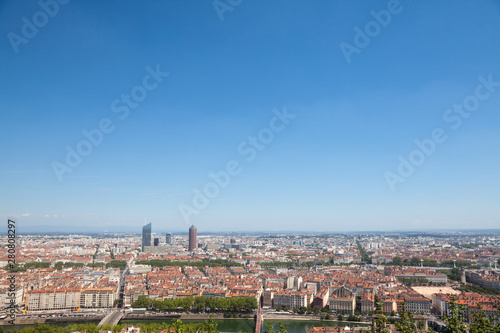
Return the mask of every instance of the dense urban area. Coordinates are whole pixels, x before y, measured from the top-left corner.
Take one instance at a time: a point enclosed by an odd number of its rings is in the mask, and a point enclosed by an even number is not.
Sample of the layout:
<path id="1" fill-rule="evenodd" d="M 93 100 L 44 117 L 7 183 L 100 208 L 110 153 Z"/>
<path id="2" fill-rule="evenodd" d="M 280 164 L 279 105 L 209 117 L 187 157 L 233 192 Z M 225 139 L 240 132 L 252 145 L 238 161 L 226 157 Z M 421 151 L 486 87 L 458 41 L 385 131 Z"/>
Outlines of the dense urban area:
<path id="1" fill-rule="evenodd" d="M 139 234 L 68 235 L 17 235 L 15 265 L 9 267 L 7 247 L 2 250 L 1 266 L 0 303 L 2 307 L 4 326 L 8 322 L 15 292 L 15 324 L 48 323 L 59 321 L 73 322 L 79 318 L 92 319 L 128 332 L 141 329 L 117 325 L 122 318 L 161 318 L 180 319 L 198 318 L 207 319 L 210 314 L 217 318 L 245 318 L 255 321 L 256 331 L 272 332 L 272 327 L 265 326 L 267 320 L 278 319 L 283 321 L 312 319 L 339 324 L 307 328 L 311 332 L 356 332 L 373 329 L 378 332 L 402 331 L 401 326 L 404 321 L 410 321 L 414 331 L 433 329 L 441 331 L 460 325 L 472 332 L 479 317 L 493 328 L 500 320 L 500 275 L 497 267 L 500 263 L 500 238 L 499 234 L 472 232 L 319 234 L 299 235 L 277 234 L 199 234 L 193 225 L 187 234 L 153 233 L 150 223 Z M 15 291 L 9 279 L 15 275 Z M 7 236 L 1 240 L 7 245 Z"/>

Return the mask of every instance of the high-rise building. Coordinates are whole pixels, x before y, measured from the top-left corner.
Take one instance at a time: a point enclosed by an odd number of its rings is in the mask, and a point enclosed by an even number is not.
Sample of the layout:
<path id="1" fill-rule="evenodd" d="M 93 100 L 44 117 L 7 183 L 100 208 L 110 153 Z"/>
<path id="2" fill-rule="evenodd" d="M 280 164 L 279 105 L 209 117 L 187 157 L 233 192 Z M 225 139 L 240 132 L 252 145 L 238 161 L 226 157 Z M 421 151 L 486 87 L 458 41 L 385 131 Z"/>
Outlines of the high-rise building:
<path id="1" fill-rule="evenodd" d="M 159 244 L 159 238 L 154 238 L 153 240 L 153 244 L 154 246 L 158 246 Z"/>
<path id="2" fill-rule="evenodd" d="M 197 229 L 193 224 L 189 229 L 189 250 L 191 251 L 196 249 L 197 247 Z"/>
<path id="3" fill-rule="evenodd" d="M 147 246 L 151 246 L 151 229 L 152 231 L 151 223 L 144 225 L 142 229 L 142 252 L 144 252 L 144 247 Z"/>
<path id="4" fill-rule="evenodd" d="M 166 243 L 167 245 L 171 245 L 172 243 L 172 235 L 171 233 L 167 233 L 166 236 Z"/>

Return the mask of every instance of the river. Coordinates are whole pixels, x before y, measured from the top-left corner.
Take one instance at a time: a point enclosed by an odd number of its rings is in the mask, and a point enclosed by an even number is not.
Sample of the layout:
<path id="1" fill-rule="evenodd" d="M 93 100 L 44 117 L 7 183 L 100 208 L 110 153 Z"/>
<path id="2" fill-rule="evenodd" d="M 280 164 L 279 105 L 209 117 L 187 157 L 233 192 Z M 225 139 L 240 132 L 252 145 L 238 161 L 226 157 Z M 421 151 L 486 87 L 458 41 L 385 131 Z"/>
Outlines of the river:
<path id="1" fill-rule="evenodd" d="M 288 327 L 288 333 L 305 333 L 308 326 L 333 326 L 338 325 L 344 326 L 349 323 L 344 322 L 322 321 L 311 321 L 289 320 L 265 320 L 261 331 L 265 330 L 265 323 L 272 322 L 276 328 L 280 321 Z M 252 319 L 225 319 L 221 320 L 215 320 L 218 325 L 218 330 L 221 332 L 229 332 L 234 333 L 238 332 L 253 333 L 255 329 L 255 321 Z M 171 320 L 121 320 L 119 324 L 124 324 L 133 325 L 157 323 L 167 322 L 171 322 Z M 14 326 L 3 326 L 6 331 L 14 329 L 14 328 L 19 330 L 27 326 L 33 326 L 31 325 L 16 325 Z M 183 320 L 183 323 L 195 323 L 204 322 L 204 320 Z M 59 323 L 55 324 L 51 324 L 49 325 L 66 326 L 70 325 L 73 323 Z M 99 322 L 93 322 L 96 324 Z"/>

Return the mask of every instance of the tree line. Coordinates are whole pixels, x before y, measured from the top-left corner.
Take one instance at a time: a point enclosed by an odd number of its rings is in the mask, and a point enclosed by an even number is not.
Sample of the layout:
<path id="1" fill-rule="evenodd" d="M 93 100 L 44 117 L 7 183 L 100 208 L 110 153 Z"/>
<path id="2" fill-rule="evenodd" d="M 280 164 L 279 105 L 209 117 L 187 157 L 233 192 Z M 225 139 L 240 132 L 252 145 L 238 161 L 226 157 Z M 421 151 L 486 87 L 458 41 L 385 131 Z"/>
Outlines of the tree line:
<path id="1" fill-rule="evenodd" d="M 85 265 L 84 263 L 67 262 L 63 262 L 59 261 L 54 264 L 54 269 L 60 270 L 63 268 L 73 267 L 77 267 L 77 268 L 86 266 L 89 267 L 103 267 L 110 268 L 108 267 L 120 268 L 122 271 L 127 266 L 127 262 L 119 260 L 113 260 L 108 263 L 89 263 Z M 51 262 L 29 262 L 22 264 L 15 264 L 12 268 L 8 265 L 3 268 L 12 272 L 26 271 L 27 269 L 36 268 L 51 268 Z"/>
<path id="2" fill-rule="evenodd" d="M 132 303 L 132 307 L 137 308 L 151 308 L 168 312 L 181 310 L 184 311 L 203 311 L 212 313 L 219 312 L 249 312 L 255 310 L 258 306 L 257 300 L 253 297 L 242 297 L 220 298 L 215 298 L 202 296 L 194 297 L 187 297 L 163 300 L 163 301 L 151 299 L 141 294 L 136 301 Z"/>
<path id="3" fill-rule="evenodd" d="M 419 266 L 421 265 L 429 267 L 454 267 L 455 264 L 458 267 L 471 267 L 473 264 L 467 261 L 462 261 L 458 260 L 454 262 L 453 260 L 447 260 L 439 262 L 435 260 L 431 259 L 425 258 L 414 257 L 410 259 L 403 259 L 398 256 L 393 258 L 391 265 L 400 266 Z"/>
<path id="4" fill-rule="evenodd" d="M 233 261 L 229 261 L 221 259 L 211 260 L 204 259 L 201 262 L 197 261 L 193 262 L 187 261 L 174 261 L 154 259 L 152 260 L 144 260 L 136 261 L 136 264 L 148 265 L 156 267 L 172 266 L 184 268 L 186 266 L 191 266 L 196 267 L 200 269 L 206 266 L 211 267 L 243 267 L 243 265 L 239 263 Z"/>
<path id="5" fill-rule="evenodd" d="M 367 255 L 365 250 L 361 245 L 359 241 L 356 241 L 359 252 L 360 252 L 361 258 L 362 261 L 368 263 L 372 263 L 372 262 L 371 258 Z"/>

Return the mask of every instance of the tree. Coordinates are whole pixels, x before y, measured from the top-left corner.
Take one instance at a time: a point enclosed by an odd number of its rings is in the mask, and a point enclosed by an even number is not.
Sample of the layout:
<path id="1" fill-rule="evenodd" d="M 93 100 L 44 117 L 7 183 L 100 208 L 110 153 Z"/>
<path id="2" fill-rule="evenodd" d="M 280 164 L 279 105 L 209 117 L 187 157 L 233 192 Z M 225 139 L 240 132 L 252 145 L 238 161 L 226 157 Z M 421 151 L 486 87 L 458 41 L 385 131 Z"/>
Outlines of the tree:
<path id="1" fill-rule="evenodd" d="M 274 333 L 273 327 L 273 323 L 271 322 L 267 322 L 265 325 L 266 328 L 264 332 L 262 333 Z"/>
<path id="2" fill-rule="evenodd" d="M 210 315 L 210 319 L 205 321 L 205 329 L 207 333 L 215 333 L 217 332 L 217 328 L 218 324 L 213 320 L 212 315 Z"/>
<path id="3" fill-rule="evenodd" d="M 402 258 L 397 256 L 393 258 L 393 265 L 402 266 L 403 262 Z"/>
<path id="4" fill-rule="evenodd" d="M 411 260 L 410 264 L 413 266 L 418 266 L 420 263 L 420 258 L 416 257 L 413 257 Z"/>
<path id="5" fill-rule="evenodd" d="M 395 323 L 395 325 L 399 332 L 404 333 L 411 333 L 416 331 L 416 327 L 413 316 L 411 312 L 406 311 L 405 305 L 403 302 L 403 308 L 401 312 L 400 313 L 400 319 L 399 321 Z"/>
<path id="6" fill-rule="evenodd" d="M 473 322 L 470 326 L 469 333 L 492 333 L 500 331 L 500 325 L 495 325 L 498 327 L 494 327 L 494 323 L 495 321 L 493 317 L 488 318 L 482 308 L 479 305 L 478 308 L 472 312 Z"/>
<path id="7" fill-rule="evenodd" d="M 465 333 L 466 329 L 465 325 L 462 320 L 462 316 L 465 310 L 463 306 L 457 306 L 455 302 L 455 297 L 451 295 L 449 303 L 449 315 L 445 316 L 444 320 L 447 324 L 447 328 L 446 333 Z"/>
<path id="8" fill-rule="evenodd" d="M 389 331 L 386 327 L 387 321 L 387 317 L 384 315 L 379 315 L 375 321 L 374 322 L 374 329 L 376 333 L 389 333 Z"/>
<path id="9" fill-rule="evenodd" d="M 341 321 L 345 320 L 344 319 L 344 318 L 343 314 L 339 314 L 338 316 L 338 320 Z"/>
<path id="10" fill-rule="evenodd" d="M 122 324 L 118 324 L 118 325 L 113 326 L 112 331 L 114 333 L 122 332 L 120 331 L 126 326 Z"/>
<path id="11" fill-rule="evenodd" d="M 120 268 L 120 270 L 124 270 L 127 265 L 127 262 L 123 260 L 113 260 L 110 262 L 105 264 L 106 268 L 112 267 L 115 268 Z"/>
<path id="12" fill-rule="evenodd" d="M 278 323 L 278 328 L 277 333 L 287 333 L 287 327 L 281 322 Z"/>
<path id="13" fill-rule="evenodd" d="M 378 297 L 379 296 L 375 296 L 374 302 L 375 304 L 375 311 L 376 309 L 375 313 L 378 314 L 382 314 L 383 303 L 382 303 Z"/>
<path id="14" fill-rule="evenodd" d="M 172 326 L 174 332 L 177 333 L 181 333 L 182 331 L 182 321 L 178 319 L 177 319 L 173 321 Z"/>
<path id="15" fill-rule="evenodd" d="M 148 307 L 150 303 L 148 298 L 144 295 L 142 295 L 138 297 L 138 299 L 134 302 L 133 302 L 131 306 L 134 308 L 146 308 Z"/>

